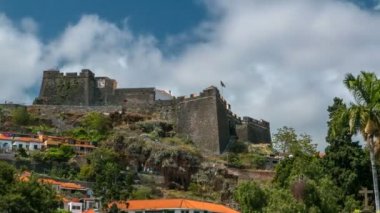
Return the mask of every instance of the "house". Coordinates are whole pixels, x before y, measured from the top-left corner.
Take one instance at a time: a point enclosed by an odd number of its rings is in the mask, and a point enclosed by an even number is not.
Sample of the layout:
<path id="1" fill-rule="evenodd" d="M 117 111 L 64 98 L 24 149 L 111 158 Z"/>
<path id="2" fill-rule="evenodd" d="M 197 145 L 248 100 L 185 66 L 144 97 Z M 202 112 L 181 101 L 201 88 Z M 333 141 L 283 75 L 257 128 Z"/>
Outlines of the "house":
<path id="1" fill-rule="evenodd" d="M 44 143 L 37 138 L 31 137 L 14 137 L 12 138 L 13 144 L 13 149 L 16 150 L 22 148 L 26 150 L 27 151 L 40 150 L 44 147 Z"/>
<path id="2" fill-rule="evenodd" d="M 81 202 L 80 202 L 78 198 L 69 199 L 65 198 L 64 197 L 63 202 L 64 204 L 63 209 L 67 210 L 72 213 L 82 213 L 83 211 L 83 206 Z"/>
<path id="3" fill-rule="evenodd" d="M 89 141 L 80 140 L 76 140 L 71 138 L 62 137 L 50 136 L 43 136 L 44 143 L 47 148 L 56 147 L 58 147 L 62 145 L 71 146 L 75 152 L 76 153 L 80 155 L 84 155 L 89 153 L 95 149 L 96 147 Z"/>
<path id="4" fill-rule="evenodd" d="M 89 188 L 77 183 L 69 182 L 46 177 L 39 177 L 38 181 L 42 183 L 51 185 L 54 190 L 56 190 L 63 204 L 63 209 L 67 210 L 72 213 L 81 213 L 85 211 L 90 212 L 97 212 L 101 207 L 101 203 L 100 199 L 92 196 L 93 194 L 92 190 Z M 32 174 L 28 171 L 24 171 L 19 178 L 22 181 L 29 181 Z"/>
<path id="5" fill-rule="evenodd" d="M 0 134 L 0 153 L 10 153 L 12 150 L 12 138 L 7 135 L 3 134 Z"/>
<path id="6" fill-rule="evenodd" d="M 71 146 L 76 154 L 81 155 L 85 155 L 93 151 L 96 148 L 91 141 L 78 140 L 66 137 L 49 136 L 40 134 L 36 135 L 29 134 L 9 133 L 0 133 L 0 153 L 10 153 L 17 150 L 22 148 L 28 151 L 39 150 L 43 150 L 46 148 L 50 148 L 59 147 L 62 145 Z"/>
<path id="7" fill-rule="evenodd" d="M 151 212 L 158 213 L 206 213 L 204 212 L 211 213 L 238 213 L 238 211 L 223 205 L 214 203 L 184 199 L 158 199 L 154 200 L 133 200 L 114 202 L 109 203 L 109 207 L 116 205 L 118 209 L 130 213 L 153 213 Z"/>

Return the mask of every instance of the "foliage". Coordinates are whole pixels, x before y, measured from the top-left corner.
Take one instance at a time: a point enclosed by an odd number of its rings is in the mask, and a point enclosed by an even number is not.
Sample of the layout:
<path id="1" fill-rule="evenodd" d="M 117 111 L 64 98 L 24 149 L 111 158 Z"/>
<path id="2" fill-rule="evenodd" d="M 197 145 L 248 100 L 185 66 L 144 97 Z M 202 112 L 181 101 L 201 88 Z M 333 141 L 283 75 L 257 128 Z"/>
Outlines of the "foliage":
<path id="1" fill-rule="evenodd" d="M 275 187 L 271 188 L 269 188 L 267 192 L 268 196 L 268 204 L 263 208 L 263 212 L 271 213 L 274 212 L 290 213 L 299 212 L 305 212 L 306 207 L 303 203 L 299 202 L 295 199 L 294 198 L 289 190 L 284 189 Z"/>
<path id="2" fill-rule="evenodd" d="M 240 184 L 239 185 L 236 190 L 234 196 L 235 200 L 240 204 L 241 209 L 243 213 L 257 212 L 261 212 L 264 206 L 266 206 L 267 202 L 267 195 L 263 189 L 255 182 L 253 181 L 249 181 L 251 182 L 244 182 Z"/>
<path id="3" fill-rule="evenodd" d="M 227 153 L 227 158 L 228 166 L 235 168 L 243 168 L 244 166 L 241 158 L 238 154 L 232 153 L 228 154 Z"/>
<path id="4" fill-rule="evenodd" d="M 88 157 L 89 164 L 81 168 L 80 174 L 82 178 L 86 180 L 95 182 L 93 189 L 97 196 L 101 196 L 104 202 L 112 200 L 123 200 L 129 198 L 133 190 L 132 184 L 134 178 L 134 174 L 128 171 L 123 170 L 123 166 L 119 162 L 118 154 L 112 150 L 103 148 L 100 148 L 93 151 Z"/>
<path id="5" fill-rule="evenodd" d="M 371 174 L 369 166 L 370 162 L 368 153 L 362 149 L 358 142 L 352 142 L 351 135 L 349 131 L 349 124 L 348 119 L 344 122 L 341 123 L 339 128 L 331 126 L 334 124 L 332 119 L 337 111 L 344 111 L 348 109 L 341 99 L 335 97 L 333 105 L 328 107 L 329 116 L 330 120 L 328 122 L 328 135 L 325 139 L 329 145 L 325 148 L 326 155 L 323 159 L 323 163 L 325 167 L 325 172 L 331 176 L 335 184 L 341 188 L 346 196 L 352 195 L 357 198 L 357 193 L 360 189 L 362 187 L 372 188 L 372 184 L 369 178 Z"/>
<path id="6" fill-rule="evenodd" d="M 140 186 L 138 187 L 133 191 L 131 195 L 131 199 L 151 199 L 152 197 L 153 192 L 152 188 L 144 186 Z"/>
<path id="7" fill-rule="evenodd" d="M 229 152 L 236 153 L 243 153 L 248 151 L 248 147 L 246 143 L 239 141 L 234 142 L 236 143 L 232 143 L 232 144 L 228 149 Z"/>
<path id="8" fill-rule="evenodd" d="M 19 108 L 15 108 L 11 113 L 12 120 L 15 125 L 26 125 L 30 122 L 31 118 L 31 117 L 26 108 L 24 107 L 17 107 Z"/>
<path id="9" fill-rule="evenodd" d="M 283 127 L 278 129 L 276 134 L 274 134 L 273 139 L 273 145 L 275 149 L 284 155 L 312 155 L 316 153 L 315 146 L 311 143 L 312 141 L 310 136 L 306 134 L 303 134 L 297 135 L 294 128 L 293 128 L 285 126 Z"/>
<path id="10" fill-rule="evenodd" d="M 251 164 L 250 166 L 256 169 L 264 169 L 267 161 L 267 158 L 265 156 L 258 154 L 253 153 L 250 157 L 251 157 L 251 161 L 250 164 Z"/>
<path id="11" fill-rule="evenodd" d="M 20 181 L 16 179 L 16 172 L 14 168 L 8 164 L 0 161 L 0 209 L 5 212 L 30 213 L 45 213 L 51 212 L 58 208 L 59 202 L 56 195 L 54 190 L 50 186 L 39 183 L 36 179 L 32 177 L 29 181 Z"/>
<path id="12" fill-rule="evenodd" d="M 76 154 L 71 146 L 63 145 L 61 147 L 55 148 L 56 147 L 49 148 L 45 151 L 41 152 L 42 151 L 33 151 L 31 155 L 33 160 L 40 162 L 54 161 L 57 162 L 66 162 L 70 159 Z"/>
<path id="13" fill-rule="evenodd" d="M 155 120 L 149 120 L 147 121 L 141 121 L 136 123 L 136 126 L 140 129 L 145 133 L 147 133 L 151 134 L 153 138 L 164 137 L 168 136 L 169 134 L 173 129 L 173 124 L 169 123 L 165 121 Z"/>
<path id="14" fill-rule="evenodd" d="M 351 74 L 347 74 L 344 81 L 346 87 L 354 98 L 355 102 L 350 103 L 349 107 L 346 107 L 341 100 L 335 100 L 335 105 L 331 108 L 329 128 L 331 128 L 329 137 L 335 137 L 345 140 L 344 136 L 348 134 L 348 137 L 355 134 L 360 133 L 366 142 L 369 149 L 370 158 L 373 181 L 373 186 L 375 197 L 376 211 L 379 211 L 380 206 L 378 194 L 378 179 L 375 158 L 376 152 L 379 151 L 380 121 L 380 81 L 374 73 L 366 72 L 363 71 L 356 77 Z M 350 179 L 356 180 L 355 175 Z"/>
<path id="15" fill-rule="evenodd" d="M 97 131 L 97 132 L 101 134 L 105 134 L 109 131 L 112 126 L 111 125 L 111 120 L 106 116 L 100 113 L 94 112 L 89 112 L 81 121 L 81 126 L 89 130 Z"/>
<path id="16" fill-rule="evenodd" d="M 109 117 L 97 112 L 90 112 L 83 117 L 80 122 L 80 126 L 64 132 L 64 135 L 66 135 L 74 138 L 80 140 L 88 140 L 93 142 L 97 142 L 105 139 L 109 133 L 112 127 L 112 123 L 110 118 Z"/>

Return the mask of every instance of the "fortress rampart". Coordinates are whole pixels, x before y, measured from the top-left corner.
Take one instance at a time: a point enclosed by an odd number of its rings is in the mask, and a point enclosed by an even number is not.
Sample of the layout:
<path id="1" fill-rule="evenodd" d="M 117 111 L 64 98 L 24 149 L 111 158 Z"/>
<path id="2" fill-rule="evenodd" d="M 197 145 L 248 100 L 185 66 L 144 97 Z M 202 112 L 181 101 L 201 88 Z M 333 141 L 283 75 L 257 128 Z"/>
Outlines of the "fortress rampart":
<path id="1" fill-rule="evenodd" d="M 41 113 L 68 112 L 86 113 L 90 111 L 107 112 L 122 111 L 135 112 L 153 115 L 161 119 L 172 122 L 175 126 L 177 132 L 183 135 L 188 135 L 199 148 L 216 153 L 222 153 L 234 139 L 256 143 L 271 143 L 269 122 L 258 120 L 248 117 L 242 119 L 232 112 L 230 106 L 223 98 L 216 87 L 212 86 L 208 87 L 198 94 L 192 94 L 188 97 L 183 96 L 175 97 L 169 93 L 153 88 L 117 88 L 117 82 L 107 77 L 96 77 L 90 70 L 84 69 L 79 73 L 68 73 L 64 74 L 56 70 L 50 70 L 44 71 L 39 97 L 35 100 L 33 108 Z"/>

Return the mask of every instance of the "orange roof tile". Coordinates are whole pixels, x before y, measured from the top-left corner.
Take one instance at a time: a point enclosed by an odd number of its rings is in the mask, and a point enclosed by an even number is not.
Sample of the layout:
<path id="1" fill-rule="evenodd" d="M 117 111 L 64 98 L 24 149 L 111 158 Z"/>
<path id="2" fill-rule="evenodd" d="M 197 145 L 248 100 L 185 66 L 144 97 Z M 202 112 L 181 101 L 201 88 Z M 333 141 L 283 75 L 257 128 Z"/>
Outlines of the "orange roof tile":
<path id="1" fill-rule="evenodd" d="M 112 202 L 109 206 L 116 204 L 119 209 L 124 210 L 150 210 L 171 209 L 192 209 L 205 210 L 218 213 L 239 213 L 235 210 L 220 204 L 218 204 L 207 202 L 199 201 L 184 199 L 158 199 L 156 200 L 130 200 L 126 202 L 120 201 L 122 202 Z"/>
<path id="2" fill-rule="evenodd" d="M 27 171 L 25 171 L 20 175 L 19 180 L 22 181 L 29 181 L 30 180 L 31 172 Z"/>
<path id="3" fill-rule="evenodd" d="M 69 182 L 63 182 L 48 178 L 42 178 L 38 180 L 41 181 L 43 183 L 55 185 L 59 185 L 61 188 L 68 189 L 85 190 L 86 188 L 78 184 Z"/>
<path id="4" fill-rule="evenodd" d="M 96 213 L 94 209 L 89 209 L 82 212 L 83 213 Z"/>
<path id="5" fill-rule="evenodd" d="M 12 137 L 9 137 L 2 134 L 0 134 L 0 140 L 12 140 Z"/>
<path id="6" fill-rule="evenodd" d="M 26 137 L 16 137 L 12 140 L 16 141 L 27 142 L 32 142 L 43 143 L 43 142 L 36 138 Z"/>

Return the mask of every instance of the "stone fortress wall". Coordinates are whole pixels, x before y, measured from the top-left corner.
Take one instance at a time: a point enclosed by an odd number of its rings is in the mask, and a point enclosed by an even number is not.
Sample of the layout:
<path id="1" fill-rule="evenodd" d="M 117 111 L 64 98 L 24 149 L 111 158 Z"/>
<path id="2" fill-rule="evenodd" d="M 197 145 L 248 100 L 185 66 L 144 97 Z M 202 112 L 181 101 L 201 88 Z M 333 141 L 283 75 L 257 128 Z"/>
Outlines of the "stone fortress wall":
<path id="1" fill-rule="evenodd" d="M 44 71 L 42 84 L 39 96 L 35 101 L 32 107 L 36 108 L 43 113 L 53 113 L 54 111 L 69 112 L 87 112 L 91 111 L 106 112 L 122 111 L 135 112 L 157 115 L 160 119 L 167 120 L 175 124 L 176 130 L 180 134 L 189 136 L 197 146 L 204 150 L 220 154 L 228 147 L 228 145 L 237 139 L 254 143 L 271 143 L 269 122 L 263 121 L 259 121 L 249 117 L 243 117 L 243 119 L 237 116 L 230 110 L 230 106 L 223 98 L 216 87 L 212 86 L 205 89 L 199 94 L 195 95 L 175 97 L 170 94 L 154 88 L 117 88 L 116 81 L 107 77 L 96 77 L 89 69 L 83 69 L 79 75 L 76 73 L 68 73 L 64 74 L 56 70 L 50 70 Z"/>

